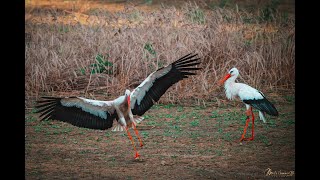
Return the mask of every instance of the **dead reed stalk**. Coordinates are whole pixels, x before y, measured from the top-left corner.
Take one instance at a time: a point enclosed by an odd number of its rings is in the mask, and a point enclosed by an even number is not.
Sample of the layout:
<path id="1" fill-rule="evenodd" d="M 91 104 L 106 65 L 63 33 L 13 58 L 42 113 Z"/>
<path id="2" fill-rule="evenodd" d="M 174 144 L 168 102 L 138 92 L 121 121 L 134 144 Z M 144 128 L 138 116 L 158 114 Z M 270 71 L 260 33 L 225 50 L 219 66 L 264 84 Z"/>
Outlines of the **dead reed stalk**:
<path id="1" fill-rule="evenodd" d="M 250 13 L 218 8 L 214 10 L 207 11 L 203 10 L 191 3 L 187 3 L 182 9 L 170 8 L 163 8 L 150 12 L 141 11 L 133 7 L 114 13 L 103 10 L 97 10 L 88 19 L 87 23 L 74 22 L 68 13 L 61 11 L 55 11 L 55 20 L 47 20 L 51 11 L 26 11 L 26 31 L 30 36 L 25 47 L 25 89 L 26 99 L 37 98 L 41 95 L 79 95 L 103 99 L 110 99 L 123 94 L 126 88 L 134 88 L 153 71 L 172 62 L 185 54 L 192 52 L 198 53 L 202 60 L 202 70 L 195 76 L 175 85 L 161 98 L 161 102 L 169 102 L 174 103 L 198 99 L 205 101 L 222 97 L 224 90 L 216 85 L 218 81 L 231 67 L 238 67 L 241 75 L 240 80 L 253 86 L 264 90 L 280 93 L 282 88 L 293 90 L 295 82 L 295 53 L 294 20 L 290 19 L 286 22 L 286 27 L 280 22 L 268 23 L 258 22 L 257 17 Z M 97 63 L 95 59 L 99 53 L 105 57 L 105 60 L 112 65 L 103 67 L 109 70 L 101 73 L 90 74 L 90 65 Z M 90 18 L 94 20 L 90 25 Z M 245 21 L 252 18 L 250 22 Z M 41 18 L 46 20 L 44 23 Z"/>

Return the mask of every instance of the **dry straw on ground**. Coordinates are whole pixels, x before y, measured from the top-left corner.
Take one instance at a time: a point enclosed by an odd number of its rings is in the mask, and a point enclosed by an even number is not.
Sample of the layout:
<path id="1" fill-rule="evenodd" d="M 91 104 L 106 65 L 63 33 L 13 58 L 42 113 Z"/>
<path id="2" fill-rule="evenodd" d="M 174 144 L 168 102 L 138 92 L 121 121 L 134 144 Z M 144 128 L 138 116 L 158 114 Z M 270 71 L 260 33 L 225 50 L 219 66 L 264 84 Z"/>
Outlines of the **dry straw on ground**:
<path id="1" fill-rule="evenodd" d="M 126 6 L 122 11 L 112 12 L 99 8 L 74 11 L 55 8 L 42 9 L 30 8 L 26 10 L 25 81 L 25 93 L 27 101 L 36 99 L 41 95 L 57 95 L 62 96 L 79 95 L 91 98 L 110 99 L 123 94 L 126 88 L 132 89 L 156 69 L 172 62 L 182 56 L 191 52 L 198 53 L 201 58 L 203 68 L 198 74 L 183 81 L 170 88 L 160 101 L 173 103 L 182 102 L 215 100 L 222 96 L 223 89 L 217 86 L 217 82 L 231 67 L 237 67 L 240 71 L 240 81 L 247 83 L 266 92 L 280 93 L 284 90 L 293 92 L 295 81 L 295 21 L 290 16 L 283 20 L 280 14 L 274 14 L 274 20 L 270 22 L 261 22 L 257 15 L 241 10 L 216 8 L 209 10 L 203 10 L 194 3 L 187 3 L 180 9 L 170 7 L 162 8 L 152 11 L 144 11 L 132 6 Z M 90 74 L 90 64 L 96 63 L 95 58 L 98 54 L 104 55 L 107 61 L 113 64 L 107 72 Z"/>

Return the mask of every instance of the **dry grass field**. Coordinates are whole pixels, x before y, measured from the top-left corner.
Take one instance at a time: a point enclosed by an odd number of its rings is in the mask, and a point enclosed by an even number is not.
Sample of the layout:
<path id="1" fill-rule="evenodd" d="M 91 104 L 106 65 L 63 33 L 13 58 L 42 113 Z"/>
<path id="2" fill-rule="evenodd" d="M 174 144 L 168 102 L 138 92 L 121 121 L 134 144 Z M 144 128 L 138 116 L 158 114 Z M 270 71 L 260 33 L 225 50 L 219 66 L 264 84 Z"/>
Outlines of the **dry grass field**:
<path id="1" fill-rule="evenodd" d="M 265 175 L 269 167 L 274 173 L 295 171 L 295 33 L 294 2 L 283 0 L 260 1 L 236 0 L 171 1 L 139 0 L 117 1 L 59 0 L 55 1 L 27 0 L 25 19 L 25 92 L 26 115 L 25 122 L 26 137 L 25 141 L 26 179 L 68 179 L 72 178 L 89 179 L 256 179 L 270 178 L 281 175 Z M 140 131 L 145 145 L 140 151 L 142 158 L 139 162 L 133 160 L 133 153 L 129 140 L 124 133 L 117 133 L 79 128 L 57 121 L 40 121 L 33 108 L 34 102 L 41 96 L 81 96 L 93 99 L 108 100 L 123 95 L 125 88 L 133 89 L 155 70 L 168 64 L 190 52 L 198 53 L 201 58 L 201 71 L 196 75 L 182 81 L 170 88 L 161 98 L 158 104 L 145 114 L 142 125 L 154 125 L 154 129 Z M 222 87 L 217 84 L 232 66 L 240 70 L 239 80 L 261 90 L 279 110 L 280 117 L 267 117 L 268 123 L 264 124 L 260 120 L 256 121 L 256 139 L 251 142 L 238 143 L 245 123 L 244 105 L 240 102 L 227 100 Z"/>

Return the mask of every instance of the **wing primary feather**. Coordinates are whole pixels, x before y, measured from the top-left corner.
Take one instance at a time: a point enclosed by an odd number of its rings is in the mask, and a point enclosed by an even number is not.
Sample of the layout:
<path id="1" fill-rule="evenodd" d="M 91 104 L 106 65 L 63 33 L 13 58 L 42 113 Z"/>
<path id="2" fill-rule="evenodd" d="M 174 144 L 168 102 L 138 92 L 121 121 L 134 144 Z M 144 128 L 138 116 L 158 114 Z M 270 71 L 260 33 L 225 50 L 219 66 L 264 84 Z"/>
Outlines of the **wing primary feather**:
<path id="1" fill-rule="evenodd" d="M 54 99 L 56 100 L 44 100 L 36 101 L 37 104 L 39 104 L 51 102 L 56 102 L 58 100 Z"/>
<path id="2" fill-rule="evenodd" d="M 44 96 L 40 98 L 44 99 L 48 99 L 57 100 L 62 98 L 56 97 L 52 97 Z"/>
<path id="3" fill-rule="evenodd" d="M 57 106 L 56 105 L 56 103 L 51 103 L 53 104 L 45 104 L 37 106 L 36 105 L 37 110 L 38 108 L 37 113 L 42 112 L 51 107 Z M 42 108 L 43 107 L 45 108 Z"/>
<path id="4" fill-rule="evenodd" d="M 176 62 L 180 62 L 180 61 L 190 58 L 187 56 L 189 56 L 193 53 L 190 53 L 178 59 Z"/>
<path id="5" fill-rule="evenodd" d="M 196 73 L 190 72 L 182 72 L 183 75 L 196 75 Z"/>
<path id="6" fill-rule="evenodd" d="M 158 96 L 157 95 L 157 94 L 155 90 L 150 90 L 150 95 L 154 97 Z"/>
<path id="7" fill-rule="evenodd" d="M 179 70 L 184 71 L 189 71 L 200 70 L 202 68 L 179 68 Z"/>
<path id="8" fill-rule="evenodd" d="M 54 109 L 54 107 L 50 108 L 40 114 L 39 118 L 40 116 L 40 118 L 50 112 L 51 113 Z"/>
<path id="9" fill-rule="evenodd" d="M 52 114 L 51 113 L 55 110 L 52 110 L 52 111 L 42 118 L 41 119 L 40 121 L 42 121 L 48 118 L 49 120 L 52 116 Z"/>
<path id="10" fill-rule="evenodd" d="M 176 65 L 177 65 L 177 66 L 182 64 L 186 64 L 198 61 L 200 58 L 197 58 L 193 59 L 186 59 L 183 61 L 177 62 L 172 63 Z"/>
<path id="11" fill-rule="evenodd" d="M 196 56 L 197 55 L 199 54 L 190 55 L 193 53 L 191 53 L 181 58 L 174 62 L 177 63 L 181 62 L 187 60 L 188 60 Z"/>
<path id="12" fill-rule="evenodd" d="M 177 68 L 181 68 L 185 67 L 194 66 L 200 64 L 200 62 L 196 62 L 196 63 L 185 64 L 177 65 L 173 65 Z"/>

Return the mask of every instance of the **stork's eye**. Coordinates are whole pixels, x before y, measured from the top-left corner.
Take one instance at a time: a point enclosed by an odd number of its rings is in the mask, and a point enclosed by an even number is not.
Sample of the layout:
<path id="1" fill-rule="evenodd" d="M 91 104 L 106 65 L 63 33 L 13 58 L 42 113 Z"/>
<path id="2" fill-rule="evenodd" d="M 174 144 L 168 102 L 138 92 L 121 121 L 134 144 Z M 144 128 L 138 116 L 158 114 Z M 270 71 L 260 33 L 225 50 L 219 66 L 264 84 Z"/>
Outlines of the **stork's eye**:
<path id="1" fill-rule="evenodd" d="M 233 71 L 230 71 L 230 73 L 231 75 Z"/>

